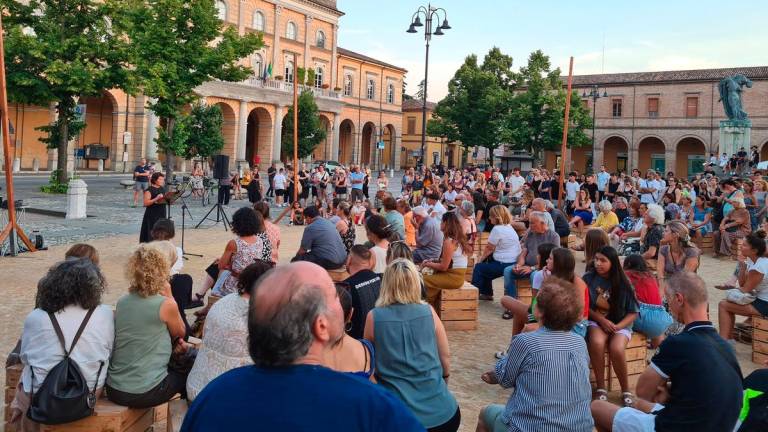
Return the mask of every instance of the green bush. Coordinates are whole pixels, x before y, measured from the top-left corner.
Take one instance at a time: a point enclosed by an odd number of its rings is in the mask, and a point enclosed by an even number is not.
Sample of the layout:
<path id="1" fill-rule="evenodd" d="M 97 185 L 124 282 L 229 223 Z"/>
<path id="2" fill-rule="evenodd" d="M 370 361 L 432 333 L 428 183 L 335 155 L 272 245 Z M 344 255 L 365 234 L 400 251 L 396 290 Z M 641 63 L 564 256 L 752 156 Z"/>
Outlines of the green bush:
<path id="1" fill-rule="evenodd" d="M 59 175 L 59 170 L 53 170 L 50 176 L 48 185 L 41 186 L 40 190 L 44 193 L 57 194 L 63 194 L 67 193 L 68 189 L 68 183 L 61 183 L 58 181 Z"/>

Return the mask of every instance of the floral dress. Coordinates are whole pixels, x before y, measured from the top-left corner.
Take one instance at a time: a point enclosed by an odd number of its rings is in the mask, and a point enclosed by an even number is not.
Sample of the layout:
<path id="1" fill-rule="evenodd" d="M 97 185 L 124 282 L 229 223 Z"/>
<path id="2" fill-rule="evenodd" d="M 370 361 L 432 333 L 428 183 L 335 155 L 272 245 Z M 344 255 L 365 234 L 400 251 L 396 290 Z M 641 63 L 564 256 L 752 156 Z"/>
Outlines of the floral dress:
<path id="1" fill-rule="evenodd" d="M 236 251 L 232 256 L 231 261 L 231 271 L 237 274 L 241 272 L 249 265 L 258 260 L 271 261 L 271 244 L 265 232 L 256 235 L 256 241 L 250 245 L 239 237 L 235 239 Z M 224 296 L 237 291 L 238 277 L 230 273 L 223 285 L 221 291 L 221 295 Z"/>

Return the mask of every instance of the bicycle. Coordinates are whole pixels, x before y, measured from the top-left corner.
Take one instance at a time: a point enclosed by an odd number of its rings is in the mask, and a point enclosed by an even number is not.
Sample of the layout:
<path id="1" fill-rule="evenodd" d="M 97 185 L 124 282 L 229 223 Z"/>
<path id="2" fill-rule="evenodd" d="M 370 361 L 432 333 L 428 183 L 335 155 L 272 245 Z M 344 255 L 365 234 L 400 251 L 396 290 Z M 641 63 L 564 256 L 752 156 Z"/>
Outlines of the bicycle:
<path id="1" fill-rule="evenodd" d="M 177 190 L 181 191 L 180 197 L 184 199 L 191 197 L 196 198 L 200 198 L 203 206 L 206 206 L 210 204 L 212 195 L 214 190 L 218 185 L 213 179 L 207 177 L 203 177 L 202 182 L 202 188 L 196 187 L 199 186 L 198 180 L 190 176 L 183 176 L 182 182 L 177 184 Z"/>

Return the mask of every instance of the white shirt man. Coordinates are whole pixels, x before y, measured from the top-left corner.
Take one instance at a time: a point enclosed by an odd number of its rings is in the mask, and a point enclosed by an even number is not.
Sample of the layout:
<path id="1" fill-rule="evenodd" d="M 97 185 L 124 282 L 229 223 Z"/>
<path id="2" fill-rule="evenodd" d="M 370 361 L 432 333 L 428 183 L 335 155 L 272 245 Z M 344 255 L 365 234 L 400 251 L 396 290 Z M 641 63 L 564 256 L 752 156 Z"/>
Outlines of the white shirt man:
<path id="1" fill-rule="evenodd" d="M 641 195 L 640 201 L 647 204 L 656 203 L 659 192 L 662 188 L 661 184 L 654 179 L 652 175 L 650 175 L 645 179 L 640 179 L 638 184 L 640 189 Z"/>
<path id="2" fill-rule="evenodd" d="M 576 200 L 577 195 L 580 188 L 580 183 L 576 182 L 574 177 L 570 177 L 568 181 L 565 185 L 566 195 L 566 200 L 573 202 Z"/>
<path id="3" fill-rule="evenodd" d="M 519 169 L 515 169 L 511 175 L 509 176 L 507 181 L 509 186 L 510 192 L 510 196 L 518 199 L 522 197 L 523 193 L 523 185 L 525 184 L 525 180 L 520 174 Z"/>

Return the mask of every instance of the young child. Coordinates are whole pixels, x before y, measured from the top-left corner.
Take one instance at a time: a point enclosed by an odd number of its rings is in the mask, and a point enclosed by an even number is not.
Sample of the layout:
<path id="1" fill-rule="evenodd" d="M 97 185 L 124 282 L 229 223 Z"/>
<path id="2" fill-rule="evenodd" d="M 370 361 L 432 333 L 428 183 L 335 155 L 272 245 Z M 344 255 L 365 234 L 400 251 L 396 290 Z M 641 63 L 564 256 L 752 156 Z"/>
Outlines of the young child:
<path id="1" fill-rule="evenodd" d="M 537 253 L 537 262 L 536 266 L 537 270 L 532 273 L 531 278 L 532 293 L 534 298 L 542 284 L 545 277 L 551 273 L 552 269 L 547 264 L 551 251 L 557 246 L 550 243 L 545 243 L 538 246 Z M 517 299 L 510 296 L 505 296 L 501 298 L 501 303 L 504 308 L 512 313 L 513 323 L 513 336 L 523 331 L 524 326 L 529 322 L 529 305 Z"/>
<path id="2" fill-rule="evenodd" d="M 371 204 L 369 200 L 365 200 L 364 199 L 363 204 L 365 210 L 364 215 L 364 219 L 366 219 L 374 214 Z"/>
<path id="3" fill-rule="evenodd" d="M 588 349 L 592 365 L 596 378 L 596 388 L 595 392 L 597 400 L 607 400 L 607 392 L 605 388 L 605 353 L 607 348 L 615 372 L 621 387 L 623 407 L 632 406 L 635 399 L 629 388 L 625 350 L 632 336 L 632 326 L 639 313 L 639 306 L 631 283 L 622 269 L 618 254 L 612 246 L 604 246 L 595 253 L 592 267 L 583 277 L 589 288 L 590 306 L 589 310 Z"/>
<path id="4" fill-rule="evenodd" d="M 300 200 L 298 200 L 293 203 L 290 219 L 288 226 L 297 225 L 299 226 L 304 225 L 304 219 L 303 210 L 304 210 L 301 206 Z"/>
<path id="5" fill-rule="evenodd" d="M 652 348 L 657 348 L 662 341 L 665 330 L 672 324 L 673 320 L 662 304 L 662 296 L 655 276 L 649 270 L 642 255 L 634 254 L 626 257 L 623 264 L 626 275 L 634 287 L 639 306 L 639 314 L 633 325 L 633 330 L 640 332 L 650 339 Z"/>
<path id="6" fill-rule="evenodd" d="M 366 210 L 361 201 L 358 199 L 352 209 L 353 222 L 355 225 L 362 226 L 365 216 L 365 212 Z"/>

